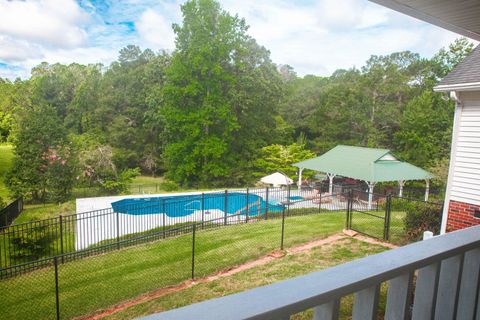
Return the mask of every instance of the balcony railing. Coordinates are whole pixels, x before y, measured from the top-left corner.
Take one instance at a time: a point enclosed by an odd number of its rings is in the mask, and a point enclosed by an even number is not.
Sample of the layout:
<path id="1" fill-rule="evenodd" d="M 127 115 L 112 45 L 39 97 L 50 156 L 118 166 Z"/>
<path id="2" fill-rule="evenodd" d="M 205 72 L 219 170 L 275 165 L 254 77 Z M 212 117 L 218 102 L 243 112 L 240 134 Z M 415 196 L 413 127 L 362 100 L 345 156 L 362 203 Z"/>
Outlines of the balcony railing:
<path id="1" fill-rule="evenodd" d="M 377 319 L 380 285 L 385 282 L 389 282 L 384 319 L 473 319 L 480 316 L 480 298 L 478 293 L 480 264 L 480 226 L 454 232 L 357 260 L 334 267 L 288 280 L 173 310 L 148 316 L 142 320 L 179 319 L 213 320 L 220 319 L 289 319 L 291 315 L 314 308 L 314 319 L 338 319 L 340 298 L 354 293 L 352 319 Z"/>

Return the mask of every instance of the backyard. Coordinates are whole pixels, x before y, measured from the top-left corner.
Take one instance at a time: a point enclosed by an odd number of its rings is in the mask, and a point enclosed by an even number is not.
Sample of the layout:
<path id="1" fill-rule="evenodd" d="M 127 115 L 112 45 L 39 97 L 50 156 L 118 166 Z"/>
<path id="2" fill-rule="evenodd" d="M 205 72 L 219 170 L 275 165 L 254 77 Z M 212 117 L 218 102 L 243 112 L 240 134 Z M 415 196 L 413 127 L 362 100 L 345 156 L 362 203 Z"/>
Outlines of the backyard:
<path id="1" fill-rule="evenodd" d="M 59 300 L 61 319 L 67 319 L 92 313 L 99 309 L 133 298 L 152 290 L 178 284 L 191 278 L 192 274 L 192 235 L 187 234 L 176 238 L 168 239 L 64 264 L 58 265 Z M 280 248 L 282 220 L 276 219 L 215 229 L 197 231 L 195 243 L 195 277 L 203 277 L 261 257 Z M 3 316 L 7 319 L 19 318 L 24 319 L 52 319 L 55 315 L 55 276 L 53 268 L 48 268 L 0 281 L 0 287 Z M 344 224 L 343 214 L 335 213 L 324 213 L 315 215 L 290 217 L 285 220 L 284 244 L 286 249 L 312 240 L 324 238 L 340 231 Z"/>
<path id="2" fill-rule="evenodd" d="M 126 320 L 184 306 L 190 304 L 239 292 L 308 273 L 331 267 L 342 263 L 386 250 L 383 246 L 371 244 L 350 238 L 343 238 L 335 242 L 330 243 L 296 254 L 288 254 L 280 259 L 276 259 L 265 264 L 224 277 L 219 278 L 212 281 L 198 283 L 191 287 L 178 291 L 164 294 L 157 298 L 150 299 L 148 298 L 138 302 L 133 301 L 132 306 L 121 308 L 112 308 L 103 319 L 116 320 Z M 343 299 L 340 308 L 340 319 L 350 319 L 353 297 L 349 296 Z M 312 311 L 308 311 L 295 315 L 291 319 L 300 320 L 312 318 Z M 384 301 L 385 291 L 383 286 L 380 304 L 383 305 Z"/>

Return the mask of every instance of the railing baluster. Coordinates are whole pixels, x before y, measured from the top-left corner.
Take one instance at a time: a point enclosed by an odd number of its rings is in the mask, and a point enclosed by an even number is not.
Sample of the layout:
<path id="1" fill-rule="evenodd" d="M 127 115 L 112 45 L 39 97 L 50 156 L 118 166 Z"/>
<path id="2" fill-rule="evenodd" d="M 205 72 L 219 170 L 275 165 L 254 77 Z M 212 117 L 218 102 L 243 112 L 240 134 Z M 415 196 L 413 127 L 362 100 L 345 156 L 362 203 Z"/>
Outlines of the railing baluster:
<path id="1" fill-rule="evenodd" d="M 355 295 L 352 317 L 353 320 L 362 320 L 375 319 L 378 305 L 379 290 L 380 286 L 376 285 L 362 290 L 357 292 Z"/>
<path id="2" fill-rule="evenodd" d="M 338 299 L 337 299 L 321 305 L 314 308 L 314 315 L 313 320 L 334 320 L 338 319 L 339 313 L 340 300 Z"/>
<path id="3" fill-rule="evenodd" d="M 434 302 L 436 298 L 437 276 L 439 263 L 435 263 L 428 266 L 421 268 L 418 273 L 416 284 L 415 294 L 412 317 L 413 320 L 419 319 L 417 320 L 431 319 L 433 314 Z"/>
<path id="4" fill-rule="evenodd" d="M 410 295 L 412 286 L 412 274 L 408 273 L 389 280 L 389 286 L 388 291 L 385 318 L 387 320 L 393 319 L 397 320 L 402 319 L 407 319 Z"/>
<path id="5" fill-rule="evenodd" d="M 455 308 L 457 303 L 459 279 L 460 277 L 463 255 L 459 255 L 443 260 L 441 263 L 437 296 L 435 311 L 435 319 L 454 319 L 455 315 Z"/>
<path id="6" fill-rule="evenodd" d="M 459 294 L 456 319 L 473 319 L 475 310 L 476 301 L 475 301 L 479 279 L 480 249 L 475 249 L 465 253 L 463 264 L 461 280 Z"/>

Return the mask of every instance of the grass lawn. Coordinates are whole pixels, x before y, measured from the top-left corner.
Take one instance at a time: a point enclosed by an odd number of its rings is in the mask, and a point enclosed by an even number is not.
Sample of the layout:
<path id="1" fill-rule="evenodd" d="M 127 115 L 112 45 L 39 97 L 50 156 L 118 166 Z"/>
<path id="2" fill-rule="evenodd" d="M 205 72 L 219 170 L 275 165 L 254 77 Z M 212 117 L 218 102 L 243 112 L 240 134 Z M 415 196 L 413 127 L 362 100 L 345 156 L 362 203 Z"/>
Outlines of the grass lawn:
<path id="1" fill-rule="evenodd" d="M 28 221 L 46 219 L 59 216 L 60 215 L 67 215 L 75 213 L 75 200 L 71 200 L 60 204 L 32 204 L 24 205 L 24 209 L 17 219 L 15 220 L 15 224 L 23 223 Z"/>
<path id="2" fill-rule="evenodd" d="M 188 234 L 177 238 L 163 240 L 69 263 L 59 266 L 59 283 L 60 301 L 62 320 L 90 313 L 155 289 L 177 284 L 191 277 L 191 263 L 192 235 Z M 199 277 L 211 274 L 262 256 L 280 247 L 281 231 L 281 219 L 274 219 L 216 229 L 197 231 L 195 257 L 195 276 Z M 2 301 L 2 317 L 6 319 L 53 319 L 55 314 L 54 272 L 52 267 L 6 280 L 0 281 L 0 301 Z M 344 224 L 344 215 L 340 213 L 324 213 L 315 215 L 288 217 L 285 222 L 285 248 L 307 241 L 326 237 L 341 230 Z"/>
<path id="3" fill-rule="evenodd" d="M 128 308 L 105 318 L 111 320 L 121 320 L 132 319 L 154 313 L 176 308 L 210 299 L 243 291 L 249 289 L 283 280 L 330 267 L 352 260 L 384 251 L 384 247 L 365 243 L 351 238 L 347 238 L 334 243 L 315 248 L 311 251 L 293 255 L 289 255 L 260 266 L 223 278 L 206 283 L 200 283 L 182 291 L 171 293 L 156 299 Z M 351 319 L 352 295 L 342 299 L 340 314 L 340 319 Z M 307 311 L 293 316 L 292 319 L 312 319 L 312 311 Z M 384 306 L 385 287 L 383 287 L 380 306 Z"/>
<path id="4" fill-rule="evenodd" d="M 10 196 L 9 191 L 5 185 L 4 181 L 5 177 L 5 175 L 11 167 L 13 158 L 13 146 L 11 145 L 0 145 L 0 197 L 7 201 L 10 200 Z"/>

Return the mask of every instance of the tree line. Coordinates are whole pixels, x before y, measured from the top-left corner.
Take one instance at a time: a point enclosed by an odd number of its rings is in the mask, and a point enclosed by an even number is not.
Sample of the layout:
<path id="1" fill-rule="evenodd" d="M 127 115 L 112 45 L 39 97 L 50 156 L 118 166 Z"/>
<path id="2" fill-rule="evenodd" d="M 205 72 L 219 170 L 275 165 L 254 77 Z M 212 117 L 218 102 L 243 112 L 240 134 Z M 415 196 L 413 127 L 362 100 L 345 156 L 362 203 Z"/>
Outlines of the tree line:
<path id="1" fill-rule="evenodd" d="M 173 25 L 176 47 L 173 52 L 156 52 L 130 45 L 120 50 L 118 59 L 109 65 L 53 64 L 43 63 L 33 68 L 29 80 L 0 80 L 0 141 L 14 143 L 14 165 L 6 180 L 13 193 L 27 195 L 34 200 L 51 199 L 57 201 L 66 200 L 74 186 L 97 186 L 113 192 L 125 191 L 125 184 L 138 174 L 163 175 L 175 183 L 190 187 L 238 186 L 253 183 L 261 175 L 280 169 L 294 174 L 289 164 L 327 151 L 338 144 L 388 148 L 402 159 L 439 173 L 444 172 L 448 162 L 454 107 L 452 102 L 433 92 L 433 86 L 472 50 L 473 44 L 462 37 L 429 59 L 408 51 L 370 57 L 363 67 L 336 71 L 329 77 L 310 75 L 299 77 L 291 66 L 272 63 L 269 51 L 249 35 L 247 21 L 223 10 L 218 2 L 211 0 L 191 0 L 182 5 L 183 23 Z"/>

